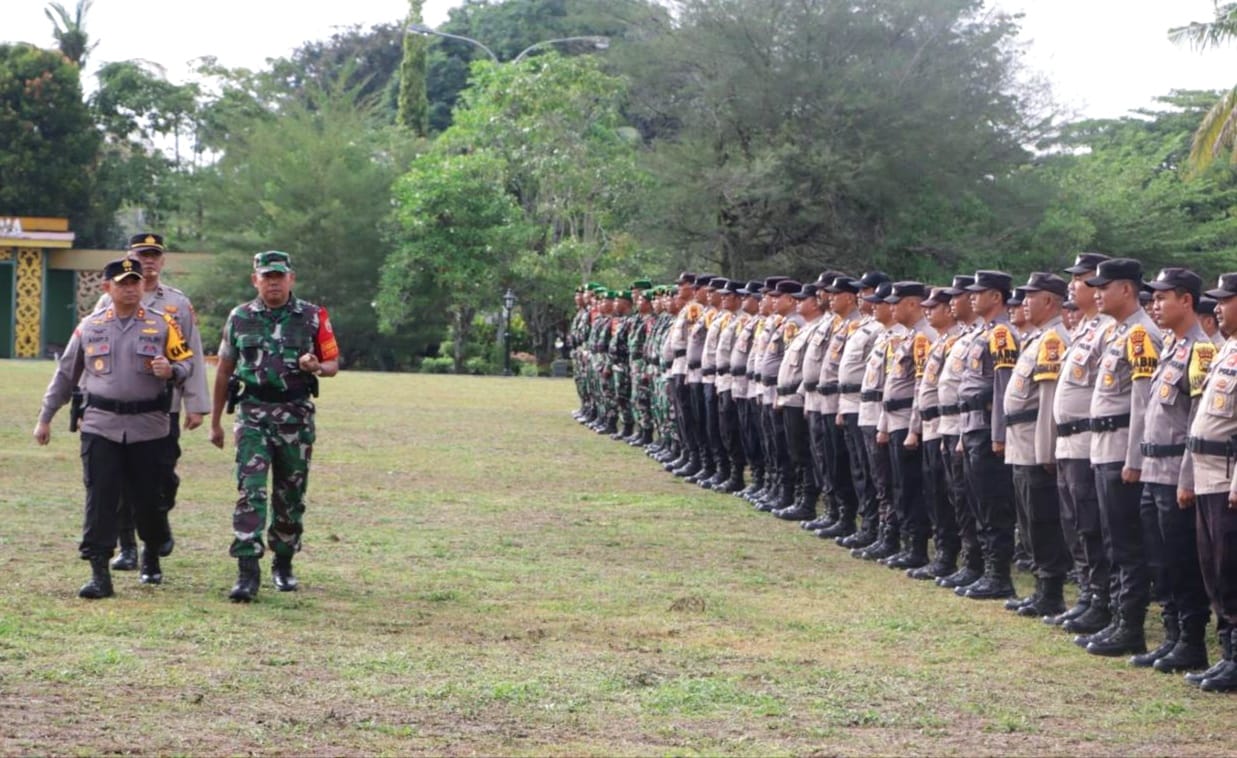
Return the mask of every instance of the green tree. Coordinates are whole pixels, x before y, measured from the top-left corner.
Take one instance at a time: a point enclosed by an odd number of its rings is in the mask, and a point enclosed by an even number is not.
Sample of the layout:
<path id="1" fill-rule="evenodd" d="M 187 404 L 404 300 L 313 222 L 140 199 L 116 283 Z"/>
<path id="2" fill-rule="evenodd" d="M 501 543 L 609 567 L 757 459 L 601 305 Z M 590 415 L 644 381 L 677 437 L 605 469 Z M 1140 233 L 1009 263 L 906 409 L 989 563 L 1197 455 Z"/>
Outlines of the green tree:
<path id="1" fill-rule="evenodd" d="M 428 41 L 421 35 L 406 33 L 403 40 L 403 58 L 400 65 L 398 112 L 397 120 L 400 125 L 413 131 L 417 136 L 424 137 L 428 134 L 429 123 L 428 118 L 429 108 L 426 90 L 426 74 Z M 407 24 L 422 23 L 422 0 L 410 0 L 410 9 Z"/>
<path id="2" fill-rule="evenodd" d="M 1190 155 L 1190 163 L 1196 171 L 1203 171 L 1220 155 L 1228 152 L 1231 162 L 1237 163 L 1237 152 L 1233 151 L 1237 143 L 1237 86 L 1216 100 L 1203 117 L 1194 134 Z M 1200 50 L 1225 44 L 1237 38 L 1237 3 L 1231 2 L 1224 3 L 1216 2 L 1213 20 L 1206 22 L 1196 22 L 1169 30 L 1170 39 L 1180 44 L 1188 44 Z"/>
<path id="3" fill-rule="evenodd" d="M 447 157 L 435 154 L 418 158 L 395 186 L 396 214 L 402 240 L 384 263 L 377 305 L 384 331 L 392 334 L 424 319 L 426 314 L 444 310 L 449 314 L 456 373 L 464 372 L 465 347 L 473 327 L 473 319 L 482 303 L 493 300 L 512 256 L 526 242 L 519 207 L 505 189 L 506 179 L 503 161 L 483 150 Z"/>
<path id="4" fill-rule="evenodd" d="M 100 140 L 83 99 L 78 67 L 58 52 L 43 50 L 27 44 L 0 44 L 0 146 L 0 209 L 11 214 L 68 216 L 75 227 L 88 215 L 93 169 Z"/>
<path id="5" fill-rule="evenodd" d="M 984 10 L 980 0 L 687 0 L 675 4 L 676 25 L 664 33 L 630 45 L 619 63 L 632 79 L 633 112 L 642 122 L 660 125 L 647 165 L 656 175 L 646 226 L 650 242 L 683 252 L 684 259 L 740 277 L 775 270 L 812 277 L 827 265 L 856 270 L 879 264 L 905 275 L 959 261 L 968 251 L 959 245 L 999 245 L 1001 231 L 959 239 L 958 229 L 982 230 L 996 180 L 1015 170 L 1028 156 L 1024 147 L 1041 135 L 1025 89 L 1014 84 L 1017 50 L 1010 43 L 1017 29 L 1013 18 Z M 931 224 L 918 210 L 933 207 Z"/>
<path id="6" fill-rule="evenodd" d="M 51 2 L 45 10 L 45 14 L 54 26 L 53 34 L 59 49 L 68 59 L 79 67 L 83 67 L 88 55 L 99 43 L 90 44 L 88 35 L 85 29 L 85 17 L 94 0 L 78 0 L 72 16 L 60 2 Z"/>
<path id="7" fill-rule="evenodd" d="M 296 293 L 330 309 L 347 366 L 390 369 L 409 365 L 416 354 L 438 339 L 433 328 L 414 324 L 398 333 L 379 334 L 374 302 L 387 246 L 386 235 L 392 184 L 417 148 L 407 133 L 384 125 L 378 109 L 358 104 L 355 91 L 342 89 L 308 93 L 310 103 L 291 97 L 262 105 L 266 110 L 252 114 L 253 103 L 217 114 L 228 136 L 217 162 L 203 170 L 206 248 L 219 251 L 216 260 L 194 285 L 195 301 L 209 326 L 216 327 L 231 306 L 254 295 L 248 281 L 253 253 L 273 248 L 291 253 L 298 279 Z"/>

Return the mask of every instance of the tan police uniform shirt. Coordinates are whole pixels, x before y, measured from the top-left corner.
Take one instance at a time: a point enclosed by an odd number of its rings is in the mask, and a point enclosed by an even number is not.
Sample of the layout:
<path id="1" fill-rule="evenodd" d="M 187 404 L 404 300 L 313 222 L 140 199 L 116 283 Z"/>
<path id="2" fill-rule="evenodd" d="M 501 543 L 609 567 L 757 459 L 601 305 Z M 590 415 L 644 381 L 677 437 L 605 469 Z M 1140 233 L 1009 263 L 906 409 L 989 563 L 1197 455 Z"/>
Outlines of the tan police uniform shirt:
<path id="1" fill-rule="evenodd" d="M 706 330 L 701 363 L 703 384 L 716 384 L 717 364 L 717 350 L 722 330 L 728 323 L 728 311 L 710 308 L 709 312 L 706 318 Z"/>
<path id="2" fill-rule="evenodd" d="M 959 403 L 967 406 L 960 415 L 962 433 L 989 429 L 993 442 L 1005 443 L 1004 407 L 1001 401 L 1018 357 L 1020 346 L 1017 336 L 1003 308 L 996 318 L 986 324 L 971 341 L 959 383 Z"/>
<path id="3" fill-rule="evenodd" d="M 1090 458 L 1091 433 L 1085 430 L 1066 435 L 1060 433 L 1060 425 L 1089 421 L 1091 401 L 1102 355 L 1110 328 L 1115 330 L 1115 322 L 1108 315 L 1099 314 L 1078 324 L 1073 331 L 1063 360 L 1052 409 L 1053 422 L 1057 425 L 1056 459 L 1061 460 L 1086 460 Z"/>
<path id="4" fill-rule="evenodd" d="M 1184 451 L 1164 455 L 1177 446 L 1185 446 L 1192 420 L 1203 392 L 1203 385 L 1218 349 L 1196 323 L 1192 328 L 1166 348 L 1152 378 L 1143 434 L 1143 462 L 1141 481 L 1155 484 L 1176 485 L 1180 480 Z"/>
<path id="5" fill-rule="evenodd" d="M 841 360 L 847 341 L 861 323 L 860 315 L 857 309 L 854 309 L 845 317 L 835 315 L 836 322 L 832 329 L 825 352 L 819 378 L 818 391 L 821 397 L 820 411 L 824 415 L 835 417 L 839 411 L 839 376 Z"/>
<path id="6" fill-rule="evenodd" d="M 1037 329 L 1032 329 L 1021 351 L 1003 398 L 1006 418 L 1006 446 L 1005 459 L 1008 464 L 1024 466 L 1055 464 L 1056 430 L 1051 411 L 1063 360 L 1069 345 L 1069 336 L 1061 318 L 1057 316 Z"/>
<path id="7" fill-rule="evenodd" d="M 1223 344 L 1204 381 L 1202 394 L 1189 433 L 1190 438 L 1226 445 L 1237 432 L 1237 339 L 1230 339 Z M 1237 479 L 1232 476 L 1233 461 L 1227 456 L 1194 452 L 1187 449 L 1182 466 L 1180 488 L 1194 491 L 1198 494 L 1237 494 Z"/>
<path id="8" fill-rule="evenodd" d="M 912 432 L 920 436 L 921 440 L 928 442 L 939 439 L 942 435 L 941 430 L 940 385 L 945 362 L 950 351 L 961 333 L 962 328 L 955 324 L 937 336 L 929 348 L 922 370 L 922 375 L 918 383 L 909 427 Z"/>
<path id="9" fill-rule="evenodd" d="M 783 357 L 778 369 L 777 392 L 775 397 L 776 407 L 804 407 L 805 398 L 802 392 L 804 361 L 809 341 L 822 321 L 820 317 L 808 323 L 801 315 L 793 314 L 785 325 L 783 339 L 787 341 Z"/>
<path id="10" fill-rule="evenodd" d="M 730 358 L 730 373 L 732 381 L 732 397 L 736 399 L 747 399 L 749 395 L 749 378 L 748 374 L 749 356 L 755 337 L 755 331 L 759 321 L 758 317 L 741 310 L 736 315 L 736 322 L 734 344 Z"/>
<path id="11" fill-rule="evenodd" d="M 1142 308 L 1137 308 L 1134 313 L 1114 328 L 1102 355 L 1090 409 L 1093 427 L 1091 437 L 1091 461 L 1096 464 L 1121 462 L 1127 468 L 1142 470 L 1141 444 L 1145 422 L 1145 412 L 1151 383 L 1162 349 L 1162 341 L 1159 330 Z M 1120 429 L 1100 431 L 1096 426 L 1098 419 L 1129 414 L 1129 424 Z"/>
<path id="12" fill-rule="evenodd" d="M 910 429 L 914 411 L 913 407 L 918 385 L 923 377 L 931 346 L 939 335 L 922 317 L 912 328 L 901 326 L 900 334 L 891 337 L 886 347 L 887 356 L 882 408 L 877 425 L 878 432 L 890 432 Z"/>
<path id="13" fill-rule="evenodd" d="M 139 307 L 132 318 L 119 319 L 111 307 L 92 314 L 79 323 L 63 353 L 43 398 L 39 420 L 49 424 L 58 409 L 68 403 L 74 389 L 79 383 L 86 396 L 86 407 L 79 428 L 81 432 L 95 434 L 118 443 L 142 442 L 166 437 L 170 430 L 168 413 L 160 410 L 130 414 L 121 414 L 90 406 L 91 397 L 107 401 L 138 402 L 155 400 L 166 390 L 168 380 L 157 378 L 150 367 L 154 357 L 165 356 L 172 365 L 173 383 L 183 385 L 193 373 L 193 355 L 184 341 L 174 319 L 165 314 Z"/>
<path id="14" fill-rule="evenodd" d="M 860 320 L 846 340 L 838 369 L 839 393 L 838 414 L 858 414 L 860 410 L 860 396 L 869 356 L 874 347 L 877 336 L 885 331 L 885 326 L 870 316 L 865 316 Z"/>
<path id="15" fill-rule="evenodd" d="M 858 411 L 858 425 L 876 428 L 882 411 L 883 391 L 888 360 L 887 345 L 893 336 L 905 333 L 906 329 L 896 322 L 886 326 L 876 322 L 880 328 L 873 339 L 865 366 L 861 384 Z"/>
<path id="16" fill-rule="evenodd" d="M 983 322 L 977 319 L 970 324 L 959 325 L 959 335 L 947 352 L 938 384 L 938 399 L 941 409 L 938 430 L 942 436 L 962 436 L 962 413 L 960 408 L 958 391 L 972 341 L 979 336 Z"/>
<path id="17" fill-rule="evenodd" d="M 733 387 L 733 380 L 730 367 L 737 331 L 742 322 L 738 319 L 736 313 L 732 311 L 721 311 L 720 316 L 721 324 L 716 346 L 714 362 L 716 369 L 716 390 L 719 394 L 723 392 L 731 392 Z"/>
<path id="18" fill-rule="evenodd" d="M 804 396 L 804 408 L 806 413 L 820 413 L 824 402 L 824 397 L 819 393 L 821 373 L 832 332 L 839 320 L 833 313 L 824 313 L 819 320 L 819 324 L 809 339 L 804 359 L 802 383 L 799 392 Z"/>

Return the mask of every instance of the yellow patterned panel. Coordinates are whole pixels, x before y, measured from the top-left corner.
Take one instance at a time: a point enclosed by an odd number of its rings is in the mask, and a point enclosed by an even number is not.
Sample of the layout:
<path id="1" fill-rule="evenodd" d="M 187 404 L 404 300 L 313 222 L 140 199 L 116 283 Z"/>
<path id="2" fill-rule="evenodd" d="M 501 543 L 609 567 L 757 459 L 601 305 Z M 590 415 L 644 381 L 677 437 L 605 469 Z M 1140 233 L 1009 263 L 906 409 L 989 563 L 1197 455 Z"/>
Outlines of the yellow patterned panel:
<path id="1" fill-rule="evenodd" d="M 102 273 L 95 271 L 77 271 L 76 306 L 78 321 L 83 319 L 92 312 L 102 293 Z"/>
<path id="2" fill-rule="evenodd" d="M 15 333 L 14 355 L 18 358 L 40 358 L 41 338 L 41 313 L 43 286 L 42 252 L 36 249 L 20 248 L 17 252 L 16 276 Z"/>
<path id="3" fill-rule="evenodd" d="M 0 261 L 8 261 L 12 260 L 13 256 L 13 248 L 0 248 Z"/>

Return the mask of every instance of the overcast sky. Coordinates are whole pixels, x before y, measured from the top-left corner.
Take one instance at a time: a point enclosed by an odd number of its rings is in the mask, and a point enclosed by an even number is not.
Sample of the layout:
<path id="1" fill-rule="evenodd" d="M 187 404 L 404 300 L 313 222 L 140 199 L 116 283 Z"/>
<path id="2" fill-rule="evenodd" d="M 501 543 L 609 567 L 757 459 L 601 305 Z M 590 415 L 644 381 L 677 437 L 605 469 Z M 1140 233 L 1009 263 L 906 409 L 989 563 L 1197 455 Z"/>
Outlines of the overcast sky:
<path id="1" fill-rule="evenodd" d="M 1237 86 L 1237 46 L 1200 53 L 1167 42 L 1167 28 L 1213 17 L 1213 0 L 987 0 L 992 7 L 1026 13 L 1022 25 L 1028 65 L 1048 77 L 1058 101 L 1083 116 L 1114 117 L 1150 104 L 1153 97 L 1174 88 L 1216 89 Z M 91 73 L 101 63 L 139 57 L 164 65 L 172 82 L 187 79 L 190 59 L 214 54 L 224 66 L 262 68 L 267 58 L 286 56 L 306 40 L 328 39 L 335 30 L 356 24 L 366 27 L 403 18 L 408 0 L 350 0 L 315 3 L 293 0 L 95 0 L 86 20 L 87 33 L 100 44 L 88 61 L 87 89 L 93 88 Z M 44 0 L 9 0 L 0 14 L 0 39 L 54 46 Z M 431 27 L 442 23 L 459 0 L 426 0 L 424 15 Z M 61 0 L 71 11 L 77 0 Z"/>

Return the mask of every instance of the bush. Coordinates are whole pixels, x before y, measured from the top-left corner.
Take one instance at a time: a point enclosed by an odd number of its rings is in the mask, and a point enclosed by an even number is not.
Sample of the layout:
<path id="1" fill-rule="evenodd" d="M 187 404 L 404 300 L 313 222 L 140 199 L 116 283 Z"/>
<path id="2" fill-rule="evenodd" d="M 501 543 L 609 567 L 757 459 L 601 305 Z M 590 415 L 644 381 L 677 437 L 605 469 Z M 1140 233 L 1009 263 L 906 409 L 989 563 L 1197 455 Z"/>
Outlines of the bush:
<path id="1" fill-rule="evenodd" d="M 495 365 L 487 359 L 480 357 L 475 357 L 465 360 L 465 373 L 475 375 L 497 374 L 499 371 Z"/>
<path id="2" fill-rule="evenodd" d="M 420 373 L 426 373 L 445 374 L 452 373 L 454 365 L 453 359 L 449 357 L 431 357 L 423 359 L 420 365 Z"/>
<path id="3" fill-rule="evenodd" d="M 524 377 L 536 377 L 540 375 L 538 367 L 535 363 L 525 363 L 521 362 L 519 365 L 518 375 Z"/>

